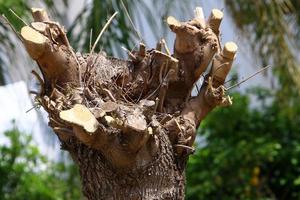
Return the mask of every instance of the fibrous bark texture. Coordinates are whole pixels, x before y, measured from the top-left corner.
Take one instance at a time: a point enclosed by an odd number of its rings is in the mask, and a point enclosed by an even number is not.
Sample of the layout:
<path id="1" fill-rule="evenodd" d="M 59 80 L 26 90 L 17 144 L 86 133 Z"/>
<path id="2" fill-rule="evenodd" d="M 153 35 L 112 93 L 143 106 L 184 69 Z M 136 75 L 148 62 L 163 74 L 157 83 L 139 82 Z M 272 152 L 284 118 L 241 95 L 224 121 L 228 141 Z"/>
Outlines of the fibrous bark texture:
<path id="1" fill-rule="evenodd" d="M 68 151 L 79 167 L 82 183 L 82 190 L 85 197 L 90 200 L 103 199 L 184 199 L 185 177 L 184 173 L 188 157 L 194 151 L 193 146 L 197 127 L 206 115 L 217 106 L 231 105 L 231 98 L 225 95 L 224 81 L 231 67 L 238 47 L 232 41 L 221 47 L 219 36 L 219 27 L 224 14 L 220 10 L 214 9 L 208 19 L 204 19 L 202 8 L 195 8 L 195 18 L 187 22 L 179 22 L 173 17 L 167 17 L 167 24 L 176 35 L 173 55 L 170 54 L 163 40 L 158 43 L 156 49 L 147 49 L 142 43 L 137 51 L 129 52 L 129 60 L 123 60 L 106 56 L 104 52 L 83 54 L 74 52 L 69 43 L 63 27 L 56 22 L 51 21 L 44 9 L 33 8 L 32 13 L 34 20 L 30 25 L 23 27 L 20 34 L 24 45 L 29 54 L 37 63 L 41 71 L 42 77 L 34 72 L 41 84 L 41 90 L 36 96 L 36 101 L 49 113 L 49 124 L 60 139 L 62 148 Z M 200 76 L 205 77 L 202 86 L 195 97 L 191 97 L 191 91 Z"/>

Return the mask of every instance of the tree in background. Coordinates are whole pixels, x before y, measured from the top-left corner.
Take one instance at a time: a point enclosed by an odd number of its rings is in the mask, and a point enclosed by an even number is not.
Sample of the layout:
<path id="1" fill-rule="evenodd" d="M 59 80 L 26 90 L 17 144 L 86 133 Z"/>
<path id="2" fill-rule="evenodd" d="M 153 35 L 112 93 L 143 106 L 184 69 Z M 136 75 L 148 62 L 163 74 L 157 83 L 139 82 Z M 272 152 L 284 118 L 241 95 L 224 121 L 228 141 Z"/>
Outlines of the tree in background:
<path id="1" fill-rule="evenodd" d="M 300 169 L 299 165 L 300 149 L 300 109 L 299 105 L 283 109 L 279 103 L 275 101 L 270 103 L 270 99 L 274 98 L 274 94 L 267 90 L 257 88 L 253 89 L 251 93 L 257 95 L 256 108 L 250 107 L 249 97 L 238 94 L 234 95 L 234 105 L 224 109 L 217 109 L 207 117 L 205 121 L 199 129 L 199 135 L 204 136 L 206 140 L 203 144 L 199 144 L 195 155 L 190 158 L 187 176 L 188 181 L 187 194 L 187 199 L 256 199 L 260 200 L 265 199 L 300 199 Z M 215 123 L 219 121 L 222 123 Z"/>
<path id="2" fill-rule="evenodd" d="M 198 146 L 195 157 L 191 157 L 187 174 L 188 184 L 187 199 L 299 199 L 299 179 L 300 172 L 299 163 L 299 150 L 300 146 L 299 129 L 300 116 L 299 97 L 299 61 L 296 56 L 299 52 L 299 12 L 300 6 L 299 1 L 234 1 L 226 0 L 226 6 L 232 14 L 234 21 L 241 32 L 250 43 L 256 55 L 261 59 L 264 64 L 271 63 L 273 67 L 273 76 L 278 81 L 273 90 L 255 89 L 245 95 L 234 95 L 234 103 L 232 107 L 223 110 L 218 109 L 209 116 L 199 129 L 199 135 L 205 138 L 205 142 Z M 250 106 L 249 96 L 256 96 L 256 101 Z M 220 120 L 223 123 L 215 123 Z"/>
<path id="3" fill-rule="evenodd" d="M 300 75 L 299 61 L 298 56 L 300 48 L 300 2 L 297 0 L 284 0 L 280 1 L 274 0 L 270 1 L 266 0 L 261 1 L 251 0 L 225 0 L 225 5 L 241 35 L 245 40 L 252 47 L 253 53 L 262 63 L 264 65 L 273 65 L 273 72 L 272 76 L 276 79 L 274 88 L 280 92 L 277 93 L 277 97 L 281 102 L 283 108 L 295 103 L 299 100 L 300 85 L 299 81 Z"/>
<path id="4" fill-rule="evenodd" d="M 81 199 L 81 194 L 79 188 L 79 178 L 77 174 L 77 169 L 71 163 L 67 164 L 63 162 L 52 162 L 47 160 L 47 158 L 39 153 L 38 147 L 33 144 L 30 136 L 24 133 L 20 133 L 18 129 L 15 129 L 8 131 L 3 134 L 0 134 L 1 140 L 7 139 L 7 144 L 2 144 L 0 147 L 0 199 L 5 200 L 21 200 L 25 199 L 38 200 L 42 199 L 46 200 L 73 199 Z"/>

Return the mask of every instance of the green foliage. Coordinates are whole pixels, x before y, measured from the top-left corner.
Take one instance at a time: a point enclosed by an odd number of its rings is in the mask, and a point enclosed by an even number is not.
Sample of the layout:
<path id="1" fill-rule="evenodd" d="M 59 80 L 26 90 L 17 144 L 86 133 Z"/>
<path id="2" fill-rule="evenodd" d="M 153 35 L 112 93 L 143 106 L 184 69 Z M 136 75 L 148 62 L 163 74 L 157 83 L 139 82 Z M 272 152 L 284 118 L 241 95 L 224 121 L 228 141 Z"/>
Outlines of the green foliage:
<path id="1" fill-rule="evenodd" d="M 179 0 L 172 0 L 156 1 L 152 2 L 143 0 L 122 0 L 123 5 L 120 0 L 93 0 L 86 2 L 84 8 L 72 25 L 69 30 L 68 35 L 71 40 L 72 46 L 85 52 L 90 52 L 90 43 L 93 45 L 98 35 L 110 16 L 112 16 L 114 12 L 118 11 L 118 14 L 106 30 L 95 50 L 96 53 L 103 49 L 109 55 L 117 54 L 120 56 L 124 55 L 125 51 L 121 47 L 123 46 L 130 50 L 137 47 L 140 42 L 145 42 L 142 37 L 146 35 L 142 33 L 144 28 L 149 25 L 151 27 L 150 31 L 156 38 L 158 40 L 166 34 L 167 27 L 163 22 L 171 9 L 176 7 L 177 12 L 184 13 L 188 10 L 190 12 L 189 4 Z M 140 29 L 135 31 L 125 10 L 127 10 L 136 28 L 139 24 Z M 136 32 L 139 32 L 142 38 L 140 38 Z M 161 31 L 160 27 L 166 28 Z M 89 36 L 92 30 L 92 37 Z"/>
<path id="2" fill-rule="evenodd" d="M 42 200 L 79 199 L 81 196 L 79 182 L 79 177 L 77 173 L 77 170 L 74 165 L 68 164 L 62 162 L 58 163 L 51 162 L 39 153 L 37 146 L 33 145 L 31 137 L 20 133 L 17 128 L 0 135 L 1 138 L 7 138 L 9 144 L 0 146 L 0 199 L 6 200 L 21 200 L 25 199 L 36 200 L 44 199 Z"/>
<path id="3" fill-rule="evenodd" d="M 80 41 L 84 40 L 81 48 L 86 52 L 90 52 L 90 41 L 92 45 L 95 41 L 97 36 L 109 17 L 117 10 L 121 10 L 122 8 L 121 4 L 114 1 L 102 1 L 94 0 L 89 4 L 87 4 L 83 10 L 79 15 L 70 29 L 69 33 L 71 37 L 72 44 L 78 47 Z M 124 12 L 120 12 L 116 19 L 110 25 L 101 39 L 101 44 L 96 47 L 96 52 L 99 52 L 104 46 L 104 50 L 109 52 L 111 54 L 114 48 L 114 45 L 121 44 L 128 48 L 129 46 L 133 46 L 132 41 L 132 33 L 130 25 Z M 82 29 L 79 34 L 75 34 L 76 27 Z M 92 38 L 90 38 L 90 33 L 92 30 Z M 124 4 L 128 2 L 124 0 Z M 119 48 L 121 50 L 120 45 Z"/>
<path id="4" fill-rule="evenodd" d="M 300 199 L 300 169 L 299 165 L 300 151 L 300 105 L 282 110 L 276 99 L 272 102 L 267 97 L 271 95 L 269 91 L 261 89 L 256 89 L 254 93 L 259 94 L 256 103 L 256 109 L 250 107 L 249 102 L 249 97 L 238 94 L 234 94 L 234 105 L 228 108 L 219 108 L 212 112 L 202 124 L 199 130 L 199 135 L 203 137 L 203 141 L 199 144 L 195 155 L 190 157 L 187 173 L 187 199 L 229 199 L 251 199 L 255 200 L 272 199 Z"/>
<path id="5" fill-rule="evenodd" d="M 261 60 L 263 65 L 273 65 L 273 71 L 280 83 L 280 87 L 281 91 L 280 96 L 282 103 L 286 106 L 286 95 L 292 95 L 298 97 L 300 90 L 300 84 L 298 80 L 300 76 L 299 61 L 296 56 L 300 48 L 300 5 L 299 0 L 270 0 L 263 0 L 259 1 L 255 0 L 224 0 L 228 11 L 231 15 L 233 20 L 243 37 L 251 46 L 255 55 Z"/>
<path id="6" fill-rule="evenodd" d="M 4 66 L 7 59 L 12 59 L 13 55 L 8 53 L 13 49 L 14 49 L 14 45 L 11 41 L 11 37 L 7 34 L 9 30 L 8 25 L 5 25 L 5 21 L 1 20 L 0 27 L 0 53 L 1 51 L 0 58 L 0 85 L 2 85 L 5 83 L 4 76 L 4 71 L 8 68 Z M 18 29 L 22 26 L 22 22 L 13 15 L 9 10 L 9 9 L 13 9 L 19 15 L 23 17 L 28 17 L 27 12 L 29 10 L 27 4 L 25 0 L 0 0 L 0 14 L 5 16 L 10 19 L 11 23 Z"/>
<path id="7" fill-rule="evenodd" d="M 30 5 L 37 2 L 43 5 L 48 11 L 52 15 L 58 18 L 61 18 L 52 0 L 34 1 L 33 2 L 26 0 L 0 0 L 0 14 L 6 17 L 18 33 L 25 23 L 31 22 Z M 7 67 L 12 64 L 15 58 L 15 52 L 16 38 L 6 20 L 1 16 L 0 25 L 0 85 L 4 85 L 6 83 L 5 76 L 12 76 L 11 70 L 12 66 Z M 10 10 L 14 11 L 24 22 L 22 22 L 18 17 L 13 14 Z M 64 4 L 67 5 L 66 0 L 63 0 Z M 19 73 L 22 72 L 19 70 L 15 70 Z M 17 57 L 20 59 L 22 57 Z"/>

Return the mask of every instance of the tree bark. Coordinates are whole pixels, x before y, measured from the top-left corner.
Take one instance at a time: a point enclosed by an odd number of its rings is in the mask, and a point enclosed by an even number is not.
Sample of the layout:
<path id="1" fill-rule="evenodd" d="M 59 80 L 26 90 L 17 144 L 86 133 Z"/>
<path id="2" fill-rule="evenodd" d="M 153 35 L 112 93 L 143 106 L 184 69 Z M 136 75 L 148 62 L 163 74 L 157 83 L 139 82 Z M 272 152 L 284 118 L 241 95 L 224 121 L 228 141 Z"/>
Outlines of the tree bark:
<path id="1" fill-rule="evenodd" d="M 184 199 L 186 162 L 189 156 L 194 151 L 193 146 L 196 134 L 196 129 L 207 114 L 217 106 L 231 105 L 231 98 L 225 95 L 224 81 L 231 67 L 238 47 L 232 42 L 227 43 L 221 48 L 219 36 L 219 27 L 224 14 L 220 10 L 214 9 L 209 18 L 205 21 L 201 7 L 195 9 L 195 18 L 187 22 L 179 22 L 173 17 L 168 17 L 167 24 L 176 35 L 173 56 L 167 51 L 162 51 L 163 41 L 160 41 L 155 49 L 146 50 L 145 45 L 141 44 L 138 51 L 129 52 L 130 60 L 122 60 L 115 58 L 107 57 L 104 52 L 84 54 L 76 53 L 72 49 L 66 36 L 64 28 L 56 22 L 51 21 L 45 10 L 34 8 L 32 14 L 35 21 L 29 26 L 23 27 L 20 34 L 24 45 L 30 56 L 38 63 L 43 77 L 36 75 L 41 84 L 41 90 L 35 99 L 49 113 L 49 124 L 60 139 L 62 148 L 70 153 L 75 162 L 79 167 L 82 183 L 82 190 L 85 197 L 90 200 L 99 199 Z M 197 97 L 191 97 L 191 91 L 198 79 L 206 70 L 208 72 Z M 208 69 L 210 62 L 212 66 Z"/>

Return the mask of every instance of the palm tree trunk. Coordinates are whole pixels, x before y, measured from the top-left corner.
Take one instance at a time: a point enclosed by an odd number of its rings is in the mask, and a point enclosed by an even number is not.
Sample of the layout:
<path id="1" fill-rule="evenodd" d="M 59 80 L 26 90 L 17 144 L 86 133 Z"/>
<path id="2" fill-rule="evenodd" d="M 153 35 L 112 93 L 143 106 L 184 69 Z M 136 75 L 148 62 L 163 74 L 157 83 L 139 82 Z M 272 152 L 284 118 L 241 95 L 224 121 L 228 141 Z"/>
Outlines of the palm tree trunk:
<path id="1" fill-rule="evenodd" d="M 159 151 L 164 154 L 158 154 L 153 157 L 153 161 L 145 165 L 123 170 L 117 169 L 109 162 L 107 162 L 105 157 L 101 152 L 88 147 L 73 140 L 67 143 L 64 143 L 64 148 L 70 152 L 79 167 L 82 184 L 82 190 L 85 197 L 90 200 L 97 200 L 101 199 L 105 200 L 114 199 L 167 199 L 184 199 L 184 187 L 185 183 L 184 170 L 184 163 L 177 163 L 176 159 L 174 156 L 170 142 L 166 135 L 162 134 L 159 138 L 162 145 L 159 146 Z"/>

